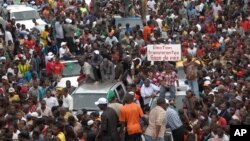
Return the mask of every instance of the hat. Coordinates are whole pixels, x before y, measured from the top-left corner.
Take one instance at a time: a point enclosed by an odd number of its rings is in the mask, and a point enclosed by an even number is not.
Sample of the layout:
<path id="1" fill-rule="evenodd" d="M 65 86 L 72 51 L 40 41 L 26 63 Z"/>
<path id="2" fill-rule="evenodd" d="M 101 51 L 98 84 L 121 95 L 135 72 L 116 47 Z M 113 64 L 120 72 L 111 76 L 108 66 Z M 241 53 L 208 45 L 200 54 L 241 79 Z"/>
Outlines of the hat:
<path id="1" fill-rule="evenodd" d="M 89 120 L 87 123 L 88 127 L 89 126 L 93 125 L 94 121 L 93 120 Z"/>
<path id="2" fill-rule="evenodd" d="M 7 76 L 5 75 L 1 77 L 3 78 L 2 79 L 8 80 Z"/>
<path id="3" fill-rule="evenodd" d="M 34 4 L 35 4 L 35 1 L 32 1 L 29 3 Z"/>
<path id="4" fill-rule="evenodd" d="M 103 98 L 99 98 L 98 101 L 95 102 L 95 105 L 106 104 L 108 103 L 107 99 L 102 97 Z"/>
<path id="5" fill-rule="evenodd" d="M 235 99 L 240 100 L 238 101 L 242 101 L 242 97 L 238 95 L 238 97 L 237 95 Z"/>
<path id="6" fill-rule="evenodd" d="M 49 61 L 50 60 L 53 58 L 54 58 L 54 54 L 51 52 L 49 52 L 47 57 Z"/>
<path id="7" fill-rule="evenodd" d="M 2 56 L 4 57 L 0 57 L 0 61 L 5 60 L 6 60 L 6 57 Z"/>
<path id="8" fill-rule="evenodd" d="M 220 90 L 220 89 L 224 89 L 225 88 L 224 85 L 219 85 L 217 89 Z"/>
<path id="9" fill-rule="evenodd" d="M 134 95 L 134 93 L 135 92 L 131 91 L 127 94 Z"/>
<path id="10" fill-rule="evenodd" d="M 38 118 L 39 116 L 37 112 L 33 112 L 32 111 L 31 116 L 34 117 Z"/>
<path id="11" fill-rule="evenodd" d="M 7 7 L 9 5 L 5 3 L 4 2 L 3 7 Z"/>
<path id="12" fill-rule="evenodd" d="M 12 87 L 10 88 L 9 88 L 8 92 L 10 93 L 14 93 L 15 91 L 16 90 Z"/>
<path id="13" fill-rule="evenodd" d="M 167 105 L 168 103 L 169 105 L 169 100 L 167 99 L 165 99 Z"/>
<path id="14" fill-rule="evenodd" d="M 66 18 L 65 22 L 70 24 L 71 22 L 72 24 L 72 20 L 68 18 Z"/>
<path id="15" fill-rule="evenodd" d="M 113 90 L 109 90 L 107 96 L 107 100 L 110 101 L 115 97 L 115 92 Z"/>
<path id="16" fill-rule="evenodd" d="M 94 50 L 94 53 L 98 55 L 100 54 L 99 50 Z"/>
<path id="17" fill-rule="evenodd" d="M 76 39 L 75 42 L 78 43 L 81 41 L 78 39 Z"/>
<path id="18" fill-rule="evenodd" d="M 61 45 L 62 46 L 66 45 L 68 43 L 66 42 L 62 42 Z"/>

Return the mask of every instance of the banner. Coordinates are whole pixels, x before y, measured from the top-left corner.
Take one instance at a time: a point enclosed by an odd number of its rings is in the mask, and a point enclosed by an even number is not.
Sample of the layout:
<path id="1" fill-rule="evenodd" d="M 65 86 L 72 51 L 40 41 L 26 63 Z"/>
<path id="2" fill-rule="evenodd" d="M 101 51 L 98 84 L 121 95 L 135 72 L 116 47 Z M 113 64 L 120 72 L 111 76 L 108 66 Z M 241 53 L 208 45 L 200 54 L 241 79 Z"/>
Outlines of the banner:
<path id="1" fill-rule="evenodd" d="M 156 45 L 147 45 L 147 59 L 150 61 L 177 61 L 181 60 L 181 44 L 158 44 Z"/>

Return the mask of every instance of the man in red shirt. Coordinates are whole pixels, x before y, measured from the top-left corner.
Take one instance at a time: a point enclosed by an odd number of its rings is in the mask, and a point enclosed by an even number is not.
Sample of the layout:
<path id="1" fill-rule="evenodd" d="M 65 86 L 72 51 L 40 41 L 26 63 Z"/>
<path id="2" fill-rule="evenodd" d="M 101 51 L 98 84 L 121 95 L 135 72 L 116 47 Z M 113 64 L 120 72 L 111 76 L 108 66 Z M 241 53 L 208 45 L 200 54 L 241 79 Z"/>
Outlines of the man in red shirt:
<path id="1" fill-rule="evenodd" d="M 61 76 L 62 72 L 63 72 L 64 66 L 60 61 L 58 57 L 57 57 L 54 64 L 53 75 L 55 75 L 57 78 L 57 76 Z"/>
<path id="2" fill-rule="evenodd" d="M 48 61 L 46 65 L 46 74 L 50 77 L 52 77 L 54 66 L 53 56 L 50 56 L 50 58 L 48 58 Z"/>
<path id="3" fill-rule="evenodd" d="M 24 45 L 30 49 L 34 49 L 35 43 L 31 36 L 32 35 L 28 35 L 28 40 L 27 38 L 24 42 Z"/>

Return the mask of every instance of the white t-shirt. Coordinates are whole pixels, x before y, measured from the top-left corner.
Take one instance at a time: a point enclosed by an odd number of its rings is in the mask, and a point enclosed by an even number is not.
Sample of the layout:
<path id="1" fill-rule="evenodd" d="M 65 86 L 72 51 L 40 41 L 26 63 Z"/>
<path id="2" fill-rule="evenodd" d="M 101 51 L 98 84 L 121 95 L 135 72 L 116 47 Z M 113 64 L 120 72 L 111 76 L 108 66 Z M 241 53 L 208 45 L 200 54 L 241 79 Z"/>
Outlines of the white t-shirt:
<path id="1" fill-rule="evenodd" d="M 216 6 L 214 3 L 213 8 L 213 16 L 218 16 L 218 11 L 221 11 L 222 9 L 220 5 Z"/>
<path id="2" fill-rule="evenodd" d="M 155 4 L 157 3 L 153 0 L 149 0 L 147 3 L 148 8 L 149 6 L 148 10 L 154 10 L 155 8 Z"/>
<path id="3" fill-rule="evenodd" d="M 63 96 L 63 105 L 61 105 L 65 108 L 68 108 L 71 112 L 73 109 L 73 100 L 72 96 L 68 94 L 67 97 Z"/>
<path id="4" fill-rule="evenodd" d="M 57 99 L 54 97 L 50 97 L 48 98 L 44 98 L 45 102 L 46 102 L 46 106 L 47 106 L 51 108 L 55 106 L 58 106 L 59 105 Z"/>
<path id="5" fill-rule="evenodd" d="M 65 54 L 67 49 L 62 47 L 59 49 L 59 57 L 62 58 L 64 54 Z"/>

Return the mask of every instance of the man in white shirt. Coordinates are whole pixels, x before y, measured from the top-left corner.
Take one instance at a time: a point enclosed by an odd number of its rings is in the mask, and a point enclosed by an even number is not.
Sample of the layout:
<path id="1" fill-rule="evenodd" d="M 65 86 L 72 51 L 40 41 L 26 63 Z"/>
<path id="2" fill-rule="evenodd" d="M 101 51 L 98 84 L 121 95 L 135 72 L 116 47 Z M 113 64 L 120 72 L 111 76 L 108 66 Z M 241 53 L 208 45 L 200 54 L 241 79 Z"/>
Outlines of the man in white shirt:
<path id="1" fill-rule="evenodd" d="M 51 108 L 59 105 L 58 102 L 57 98 L 51 96 L 51 91 L 48 90 L 46 94 L 46 98 L 44 98 L 45 102 L 46 102 L 46 106 L 50 107 Z"/>
<path id="2" fill-rule="evenodd" d="M 14 43 L 13 40 L 13 39 L 12 35 L 10 31 L 11 31 L 9 27 L 6 27 L 5 34 L 5 42 L 7 46 L 8 44 L 8 43 L 10 40 L 13 44 Z"/>
<path id="3" fill-rule="evenodd" d="M 160 90 L 161 89 L 157 86 L 151 83 L 149 79 L 146 79 L 144 82 L 144 83 L 141 89 L 141 95 L 144 101 L 144 110 L 146 107 L 146 110 L 149 106 L 149 104 L 152 97 L 153 99 Z"/>
<path id="4" fill-rule="evenodd" d="M 62 94 L 63 92 L 63 103 L 62 107 L 67 108 L 68 108 L 69 111 L 72 111 L 73 109 L 73 100 L 72 96 L 68 94 L 68 90 L 65 88 L 64 87 Z"/>
<path id="5" fill-rule="evenodd" d="M 213 6 L 212 8 L 213 12 L 213 16 L 216 17 L 218 16 L 219 11 L 222 11 L 222 9 L 218 2 L 216 2 Z"/>
<path id="6" fill-rule="evenodd" d="M 46 106 L 46 104 L 45 100 L 43 100 L 39 103 L 41 103 L 41 108 L 40 106 L 37 110 L 37 112 L 40 112 L 41 116 L 52 117 L 53 115 L 50 107 Z"/>
<path id="7" fill-rule="evenodd" d="M 148 10 L 150 10 L 154 11 L 156 2 L 153 0 L 148 0 L 147 4 L 148 8 Z"/>
<path id="8" fill-rule="evenodd" d="M 113 37 L 113 33 L 109 33 L 109 36 L 106 38 L 105 43 L 107 43 L 112 46 L 112 43 L 115 42 L 116 42 L 117 44 L 118 40 L 114 35 Z"/>
<path id="9" fill-rule="evenodd" d="M 60 45 L 64 38 L 64 34 L 63 27 L 62 22 L 63 24 L 63 20 L 61 17 L 59 20 L 55 22 L 55 26 L 56 38 L 58 45 Z"/>

